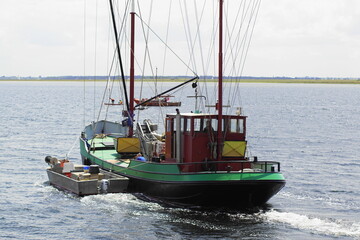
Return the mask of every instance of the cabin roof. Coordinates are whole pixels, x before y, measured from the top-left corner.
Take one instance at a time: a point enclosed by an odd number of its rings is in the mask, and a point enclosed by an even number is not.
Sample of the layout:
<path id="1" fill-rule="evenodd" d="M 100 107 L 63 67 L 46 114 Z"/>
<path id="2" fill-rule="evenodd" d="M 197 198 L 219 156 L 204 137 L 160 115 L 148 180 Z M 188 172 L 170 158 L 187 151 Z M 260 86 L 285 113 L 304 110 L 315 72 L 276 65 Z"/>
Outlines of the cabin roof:
<path id="1" fill-rule="evenodd" d="M 199 113 L 180 113 L 180 116 L 183 117 L 207 118 L 217 118 L 218 115 L 217 114 Z M 246 118 L 246 116 L 240 115 L 223 115 L 223 118 L 233 117 L 238 118 Z M 175 113 L 171 113 L 167 114 L 167 117 L 176 117 L 177 114 Z"/>

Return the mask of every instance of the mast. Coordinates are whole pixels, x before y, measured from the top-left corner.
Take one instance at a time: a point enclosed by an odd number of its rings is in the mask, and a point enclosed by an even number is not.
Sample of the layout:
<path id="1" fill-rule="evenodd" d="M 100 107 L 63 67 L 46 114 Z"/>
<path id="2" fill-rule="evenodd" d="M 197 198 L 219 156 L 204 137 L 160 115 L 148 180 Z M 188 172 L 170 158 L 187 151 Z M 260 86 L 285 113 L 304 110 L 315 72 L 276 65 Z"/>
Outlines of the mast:
<path id="1" fill-rule="evenodd" d="M 130 109 L 129 113 L 132 124 L 134 115 L 134 71 L 135 45 L 135 4 L 134 0 L 132 2 L 132 9 L 130 14 L 131 16 L 131 34 L 130 59 L 130 100 L 129 98 L 130 104 Z M 133 137 L 133 123 L 132 125 L 131 123 L 131 127 L 129 129 L 129 137 Z"/>
<path id="2" fill-rule="evenodd" d="M 129 104 L 127 95 L 125 79 L 125 75 L 123 70 L 123 66 L 120 52 L 120 48 L 119 44 L 118 37 L 117 29 L 115 19 L 113 5 L 112 0 L 109 0 L 111 13 L 113 26 L 115 38 L 116 43 L 116 47 L 119 61 L 120 68 L 122 80 L 124 91 L 126 107 L 127 107 L 127 111 L 129 112 Z"/>
<path id="3" fill-rule="evenodd" d="M 218 64 L 218 107 L 218 126 L 217 145 L 217 160 L 219 161 L 221 160 L 222 152 L 222 145 L 223 141 L 222 132 L 222 118 L 223 120 L 222 111 L 223 104 L 222 101 L 222 92 L 223 70 L 223 19 L 223 1 L 225 0 L 219 0 L 219 43 Z"/>

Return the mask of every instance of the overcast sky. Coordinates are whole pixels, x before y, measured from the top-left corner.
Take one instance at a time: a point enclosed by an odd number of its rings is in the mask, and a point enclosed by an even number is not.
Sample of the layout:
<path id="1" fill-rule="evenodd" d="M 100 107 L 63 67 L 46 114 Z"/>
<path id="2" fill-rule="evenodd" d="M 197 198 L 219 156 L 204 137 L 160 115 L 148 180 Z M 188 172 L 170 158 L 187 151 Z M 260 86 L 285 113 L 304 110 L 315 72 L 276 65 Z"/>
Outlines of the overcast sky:
<path id="1" fill-rule="evenodd" d="M 360 77 L 360 0 L 262 0 L 261 6 L 247 60 L 243 74 L 250 76 L 263 76 L 267 77 L 278 76 L 301 77 L 309 76 L 314 77 Z M 35 76 L 84 75 L 84 14 L 84 0 L 0 0 L 0 76 Z M 95 4 L 95 0 L 87 0 L 88 9 Z M 100 0 L 98 5 L 103 4 L 104 0 Z M 99 71 L 99 76 L 106 73 Z M 92 23 L 89 19 L 87 24 Z"/>

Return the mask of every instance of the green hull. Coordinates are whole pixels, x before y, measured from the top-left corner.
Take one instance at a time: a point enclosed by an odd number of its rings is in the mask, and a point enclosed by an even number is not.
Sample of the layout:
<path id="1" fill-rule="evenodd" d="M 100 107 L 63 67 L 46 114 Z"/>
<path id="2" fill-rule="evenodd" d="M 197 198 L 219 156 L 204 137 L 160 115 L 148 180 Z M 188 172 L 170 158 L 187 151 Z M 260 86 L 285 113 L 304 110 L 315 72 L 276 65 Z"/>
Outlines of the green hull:
<path id="1" fill-rule="evenodd" d="M 128 192 L 139 193 L 143 194 L 148 198 L 173 203 L 177 205 L 214 206 L 220 205 L 224 206 L 249 207 L 263 205 L 285 185 L 285 180 L 283 176 L 280 172 L 243 172 L 235 171 L 231 172 L 221 171 L 185 172 L 181 172 L 181 168 L 179 164 L 175 163 L 169 163 L 145 162 L 132 159 L 121 159 L 121 156 L 113 149 L 100 149 L 88 152 L 84 140 L 80 141 L 82 159 L 90 164 L 96 164 L 105 169 L 117 174 L 130 178 Z"/>

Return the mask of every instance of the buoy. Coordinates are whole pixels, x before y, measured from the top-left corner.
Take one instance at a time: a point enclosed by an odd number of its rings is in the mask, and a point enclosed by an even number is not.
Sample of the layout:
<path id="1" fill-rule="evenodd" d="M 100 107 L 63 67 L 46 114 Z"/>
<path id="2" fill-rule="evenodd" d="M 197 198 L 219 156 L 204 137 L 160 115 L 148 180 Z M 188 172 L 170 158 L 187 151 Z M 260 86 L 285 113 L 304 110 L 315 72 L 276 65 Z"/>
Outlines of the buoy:
<path id="1" fill-rule="evenodd" d="M 108 188 L 110 183 L 109 182 L 107 179 L 103 179 L 101 180 L 100 189 L 100 193 L 107 193 Z"/>
<path id="2" fill-rule="evenodd" d="M 50 156 L 46 156 L 45 158 L 45 162 L 48 164 L 50 164 L 50 161 L 52 157 Z"/>

